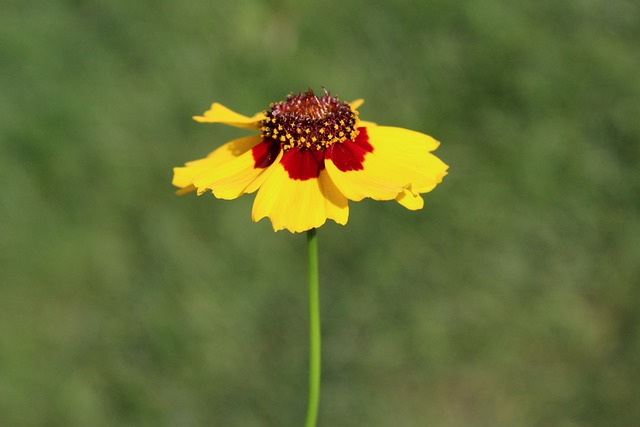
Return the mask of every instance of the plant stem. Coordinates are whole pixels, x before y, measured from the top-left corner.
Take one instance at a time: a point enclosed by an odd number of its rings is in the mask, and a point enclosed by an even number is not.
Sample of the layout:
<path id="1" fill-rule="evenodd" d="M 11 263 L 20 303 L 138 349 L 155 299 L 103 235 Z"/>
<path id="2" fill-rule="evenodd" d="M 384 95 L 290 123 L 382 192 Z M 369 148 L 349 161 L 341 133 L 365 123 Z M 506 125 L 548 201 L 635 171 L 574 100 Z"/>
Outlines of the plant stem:
<path id="1" fill-rule="evenodd" d="M 321 360 L 321 344 L 319 304 L 318 251 L 316 228 L 307 231 L 308 254 L 308 276 L 309 326 L 310 342 L 309 365 L 309 390 L 307 415 L 305 427 L 315 427 L 317 422 L 320 386 Z"/>

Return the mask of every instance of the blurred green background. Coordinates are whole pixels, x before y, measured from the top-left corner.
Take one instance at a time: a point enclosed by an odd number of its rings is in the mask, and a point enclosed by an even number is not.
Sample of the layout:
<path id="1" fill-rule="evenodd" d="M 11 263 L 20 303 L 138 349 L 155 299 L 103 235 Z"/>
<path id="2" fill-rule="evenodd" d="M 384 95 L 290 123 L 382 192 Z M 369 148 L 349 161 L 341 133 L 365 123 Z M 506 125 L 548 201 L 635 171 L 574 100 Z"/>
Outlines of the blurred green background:
<path id="1" fill-rule="evenodd" d="M 307 355 L 305 238 L 250 222 L 251 195 L 232 202 L 215 200 L 211 195 L 176 197 L 171 183 L 172 169 L 248 132 L 191 121 L 215 100 L 249 115 L 292 92 L 325 86 L 344 100 L 366 98 L 361 118 L 429 133 L 443 142 L 437 153 L 452 168 L 441 186 L 427 196 L 425 210 L 410 213 L 395 203 L 353 202 L 348 226 L 328 224 L 319 231 L 324 349 L 320 426 L 562 426 L 640 426 L 640 3 L 622 0 L 519 1 L 371 0 L 258 1 L 146 0 L 5 0 L 0 7 L 0 346 L 0 426 L 302 426 L 306 407 Z"/>

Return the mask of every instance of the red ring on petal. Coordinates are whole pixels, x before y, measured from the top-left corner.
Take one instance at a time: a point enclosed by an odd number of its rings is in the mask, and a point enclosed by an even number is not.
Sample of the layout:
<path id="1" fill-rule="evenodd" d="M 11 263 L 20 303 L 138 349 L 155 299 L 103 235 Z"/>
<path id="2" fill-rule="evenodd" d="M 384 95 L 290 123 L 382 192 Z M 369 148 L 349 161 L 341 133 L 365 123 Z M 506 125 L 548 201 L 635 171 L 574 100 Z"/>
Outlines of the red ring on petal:
<path id="1" fill-rule="evenodd" d="M 252 153 L 254 161 L 254 168 L 265 168 L 269 166 L 274 162 L 280 151 L 280 144 L 272 140 L 266 139 L 261 142 L 252 148 Z"/>
<path id="2" fill-rule="evenodd" d="M 284 153 L 281 163 L 291 179 L 304 181 L 310 179 L 317 178 L 324 167 L 324 151 L 307 148 L 295 147 Z"/>
<path id="3" fill-rule="evenodd" d="M 369 138 L 365 127 L 360 127 L 356 138 L 352 141 L 348 140 L 344 142 L 331 145 L 326 151 L 326 157 L 332 161 L 336 168 L 343 172 L 355 170 L 364 170 L 363 162 L 367 153 L 373 152 L 374 148 L 369 142 Z"/>

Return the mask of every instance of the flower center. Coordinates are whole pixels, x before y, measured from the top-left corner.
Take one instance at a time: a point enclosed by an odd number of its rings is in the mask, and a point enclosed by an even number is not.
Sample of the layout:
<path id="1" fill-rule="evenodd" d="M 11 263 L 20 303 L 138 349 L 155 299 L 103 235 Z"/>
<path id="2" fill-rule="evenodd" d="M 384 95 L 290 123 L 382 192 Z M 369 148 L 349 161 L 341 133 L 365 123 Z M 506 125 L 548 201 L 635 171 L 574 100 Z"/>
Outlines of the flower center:
<path id="1" fill-rule="evenodd" d="M 287 99 L 270 105 L 271 111 L 265 111 L 266 118 L 262 121 L 262 136 L 280 142 L 285 151 L 295 147 L 303 147 L 324 150 L 331 145 L 353 139 L 357 134 L 355 126 L 357 119 L 357 111 L 352 110 L 348 103 L 339 101 L 337 97 L 332 97 L 327 91 L 320 97 L 316 96 L 310 88 L 306 93 L 300 93 L 296 95 L 288 95 Z"/>

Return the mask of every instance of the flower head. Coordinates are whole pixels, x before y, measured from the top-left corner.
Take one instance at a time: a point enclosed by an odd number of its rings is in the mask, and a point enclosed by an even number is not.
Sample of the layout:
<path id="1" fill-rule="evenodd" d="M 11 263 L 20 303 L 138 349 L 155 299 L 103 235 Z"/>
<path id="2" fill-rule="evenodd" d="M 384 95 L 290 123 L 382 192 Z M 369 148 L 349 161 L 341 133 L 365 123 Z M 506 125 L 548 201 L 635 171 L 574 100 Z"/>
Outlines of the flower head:
<path id="1" fill-rule="evenodd" d="M 179 188 L 178 195 L 194 191 L 199 195 L 211 190 L 218 199 L 234 199 L 246 193 L 258 192 L 253 205 L 252 218 L 255 222 L 269 216 L 275 231 L 287 228 L 292 232 L 300 232 L 319 227 L 329 218 L 340 224 L 346 224 L 349 215 L 348 200 L 359 201 L 366 197 L 378 200 L 394 200 L 410 210 L 422 209 L 424 203 L 420 193 L 430 192 L 446 175 L 448 166 L 431 153 L 440 143 L 426 134 L 400 128 L 381 126 L 359 120 L 357 109 L 364 101 L 344 102 L 324 91 L 322 96 L 315 95 L 311 89 L 270 105 L 270 110 L 249 117 L 236 113 L 217 103 L 202 115 L 193 117 L 197 122 L 222 123 L 232 126 L 257 130 L 261 134 L 233 140 L 221 146 L 205 158 L 186 163 L 184 167 L 174 168 L 173 184 Z"/>

